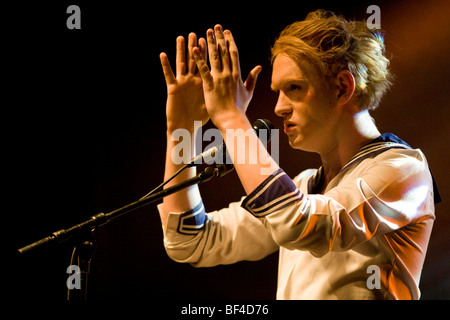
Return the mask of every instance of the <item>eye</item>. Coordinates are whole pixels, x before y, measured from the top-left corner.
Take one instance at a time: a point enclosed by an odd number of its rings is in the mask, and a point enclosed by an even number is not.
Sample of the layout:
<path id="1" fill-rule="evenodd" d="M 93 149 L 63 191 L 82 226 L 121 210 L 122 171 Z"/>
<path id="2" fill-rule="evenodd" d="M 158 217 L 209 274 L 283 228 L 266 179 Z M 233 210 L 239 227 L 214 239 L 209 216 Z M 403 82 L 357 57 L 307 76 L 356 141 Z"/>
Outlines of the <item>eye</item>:
<path id="1" fill-rule="evenodd" d="M 299 85 L 295 84 L 291 84 L 289 88 L 290 90 L 291 91 L 295 91 L 300 90 L 303 88 Z"/>

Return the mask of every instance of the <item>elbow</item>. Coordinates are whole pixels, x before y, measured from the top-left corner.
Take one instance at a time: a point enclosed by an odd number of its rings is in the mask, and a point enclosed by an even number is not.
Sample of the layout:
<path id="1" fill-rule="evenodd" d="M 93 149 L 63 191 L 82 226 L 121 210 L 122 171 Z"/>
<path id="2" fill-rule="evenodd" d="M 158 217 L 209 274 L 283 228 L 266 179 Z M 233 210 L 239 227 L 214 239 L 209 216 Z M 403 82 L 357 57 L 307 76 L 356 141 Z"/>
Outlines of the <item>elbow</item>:
<path id="1" fill-rule="evenodd" d="M 209 261 L 202 258 L 195 253 L 188 250 L 174 247 L 168 248 L 166 245 L 166 252 L 169 258 L 174 261 L 178 263 L 186 263 L 190 265 L 195 268 L 201 268 L 214 266 L 218 264 L 214 262 Z"/>
<path id="2" fill-rule="evenodd" d="M 299 249 L 298 246 L 297 241 L 290 236 L 289 233 L 285 232 L 272 232 L 272 237 L 274 241 L 279 247 L 283 247 L 287 249 L 292 250 Z"/>
<path id="3" fill-rule="evenodd" d="M 167 254 L 170 259 L 178 263 L 187 263 L 194 264 L 198 261 L 197 260 L 194 256 L 193 252 L 192 252 L 186 248 L 181 247 L 177 246 L 165 245 L 165 249 Z"/>
<path id="4" fill-rule="evenodd" d="M 319 258 L 331 251 L 329 244 L 319 240 L 320 239 L 316 239 L 316 241 L 310 241 L 311 239 L 305 240 L 307 239 L 291 239 L 288 237 L 283 237 L 277 236 L 274 240 L 279 246 L 285 248 L 289 250 L 294 250 L 307 251 L 311 253 L 314 257 Z"/>
<path id="5" fill-rule="evenodd" d="M 328 253 L 331 249 L 333 245 L 333 232 L 330 226 L 331 222 L 325 223 L 324 217 L 308 216 L 308 218 L 301 221 L 293 226 L 286 228 L 280 224 L 280 228 L 273 225 L 267 224 L 266 227 L 269 227 L 270 232 L 274 241 L 278 246 L 291 250 L 309 251 L 314 257 L 320 257 Z"/>

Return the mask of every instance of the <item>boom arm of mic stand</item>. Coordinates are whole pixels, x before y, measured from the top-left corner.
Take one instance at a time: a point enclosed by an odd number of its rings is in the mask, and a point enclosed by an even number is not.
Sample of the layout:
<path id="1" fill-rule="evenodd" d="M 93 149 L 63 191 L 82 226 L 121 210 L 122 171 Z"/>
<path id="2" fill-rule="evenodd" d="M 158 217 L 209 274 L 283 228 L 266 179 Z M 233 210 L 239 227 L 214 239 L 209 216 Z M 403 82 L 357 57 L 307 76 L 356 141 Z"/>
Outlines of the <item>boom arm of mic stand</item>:
<path id="1" fill-rule="evenodd" d="M 161 199 L 169 195 L 193 185 L 206 182 L 210 180 L 215 176 L 220 177 L 231 171 L 234 167 L 231 165 L 219 165 L 215 167 L 206 167 L 205 170 L 198 174 L 197 176 L 148 196 L 105 214 L 106 213 L 100 213 L 81 223 L 73 226 L 67 229 L 62 229 L 53 233 L 49 236 L 24 247 L 17 251 L 21 254 L 49 245 L 61 243 L 77 235 L 91 231 L 106 224 L 127 213 Z"/>

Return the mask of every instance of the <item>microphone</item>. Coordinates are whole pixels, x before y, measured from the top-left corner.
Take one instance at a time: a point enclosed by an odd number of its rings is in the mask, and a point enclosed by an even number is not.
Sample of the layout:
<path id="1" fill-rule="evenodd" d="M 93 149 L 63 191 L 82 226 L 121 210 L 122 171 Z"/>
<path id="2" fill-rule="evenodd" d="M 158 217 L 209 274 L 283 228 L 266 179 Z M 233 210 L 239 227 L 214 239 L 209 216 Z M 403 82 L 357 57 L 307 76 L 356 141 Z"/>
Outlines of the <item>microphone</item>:
<path id="1" fill-rule="evenodd" d="M 213 147 L 207 150 L 193 158 L 191 160 L 187 165 L 190 166 L 198 165 L 202 163 L 211 163 L 215 159 L 218 154 L 223 154 L 225 159 L 226 151 L 226 146 L 224 142 L 221 145 Z M 258 137 L 261 131 L 262 130 L 267 130 L 266 138 L 267 136 L 267 143 L 271 138 L 271 132 L 274 128 L 273 124 L 269 120 L 265 119 L 258 119 L 253 123 L 252 127 L 255 131 Z"/>

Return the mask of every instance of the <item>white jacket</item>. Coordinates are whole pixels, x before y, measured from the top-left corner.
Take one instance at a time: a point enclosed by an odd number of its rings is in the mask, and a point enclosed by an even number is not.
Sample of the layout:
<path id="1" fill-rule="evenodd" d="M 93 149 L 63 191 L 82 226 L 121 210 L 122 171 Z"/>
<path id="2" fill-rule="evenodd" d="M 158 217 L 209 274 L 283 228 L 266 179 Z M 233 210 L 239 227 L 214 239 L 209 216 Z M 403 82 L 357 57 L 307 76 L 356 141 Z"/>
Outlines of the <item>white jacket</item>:
<path id="1" fill-rule="evenodd" d="M 189 263 L 197 267 L 206 267 L 246 260 L 259 260 L 279 249 L 279 258 L 277 299 L 420 299 L 419 280 L 434 219 L 433 183 L 426 159 L 422 152 L 394 142 L 380 142 L 369 144 L 360 150 L 327 186 L 323 194 L 315 194 L 313 190 L 321 184 L 322 168 L 302 172 L 292 181 L 281 169 L 274 173 L 248 196 L 224 209 L 206 214 L 202 203 L 188 213 L 169 213 L 167 228 L 164 232 L 164 245 L 169 256 L 175 261 Z"/>

